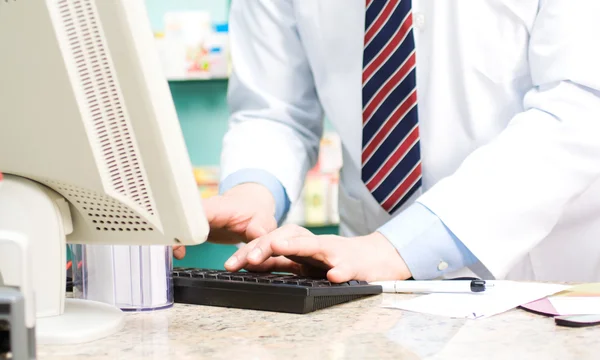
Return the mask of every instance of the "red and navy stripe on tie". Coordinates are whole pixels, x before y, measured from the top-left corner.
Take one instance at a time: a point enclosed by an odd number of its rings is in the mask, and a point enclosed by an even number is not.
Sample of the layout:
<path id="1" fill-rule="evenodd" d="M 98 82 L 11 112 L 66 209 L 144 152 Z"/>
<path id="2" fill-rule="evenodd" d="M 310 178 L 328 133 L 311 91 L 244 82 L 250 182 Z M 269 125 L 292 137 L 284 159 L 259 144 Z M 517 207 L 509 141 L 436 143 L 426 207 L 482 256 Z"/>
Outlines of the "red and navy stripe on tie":
<path id="1" fill-rule="evenodd" d="M 387 212 L 393 213 L 405 203 L 422 186 L 421 156 L 420 151 L 417 106 L 416 71 L 416 59 L 411 0 L 366 0 L 366 9 L 363 66 L 363 127 L 362 150 L 362 179 L 375 198 Z"/>

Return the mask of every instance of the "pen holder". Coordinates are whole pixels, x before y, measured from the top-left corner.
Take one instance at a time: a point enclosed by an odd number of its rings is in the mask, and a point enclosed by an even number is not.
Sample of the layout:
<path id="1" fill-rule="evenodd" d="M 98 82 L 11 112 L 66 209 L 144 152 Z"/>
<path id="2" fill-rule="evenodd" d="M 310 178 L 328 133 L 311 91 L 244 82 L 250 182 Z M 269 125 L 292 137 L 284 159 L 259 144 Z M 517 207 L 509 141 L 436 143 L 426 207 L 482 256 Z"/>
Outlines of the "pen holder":
<path id="1" fill-rule="evenodd" d="M 172 264 L 172 252 L 169 246 L 85 245 L 70 245 L 72 255 L 73 277 L 73 297 L 77 298 L 97 301 L 113 305 L 125 311 L 151 311 L 171 307 L 173 303 L 173 287 L 171 274 Z"/>

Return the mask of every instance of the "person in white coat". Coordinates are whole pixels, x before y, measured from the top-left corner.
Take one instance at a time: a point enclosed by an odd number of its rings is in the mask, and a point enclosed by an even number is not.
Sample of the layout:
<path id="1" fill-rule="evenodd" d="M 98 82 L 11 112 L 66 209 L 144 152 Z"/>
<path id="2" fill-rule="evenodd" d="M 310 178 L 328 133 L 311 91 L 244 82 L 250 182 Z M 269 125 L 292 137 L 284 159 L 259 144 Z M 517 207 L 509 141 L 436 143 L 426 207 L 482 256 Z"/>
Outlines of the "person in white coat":
<path id="1" fill-rule="evenodd" d="M 210 242 L 246 242 L 224 266 L 229 270 L 285 270 L 303 273 L 315 268 L 324 269 L 330 281 L 444 278 L 470 274 L 484 278 L 567 281 L 600 281 L 600 1 L 547 0 L 394 0 L 233 0 L 231 10 L 231 41 L 234 72 L 230 81 L 229 96 L 232 115 L 223 146 L 221 195 L 204 203 L 211 225 Z M 344 165 L 341 173 L 340 236 L 317 236 L 297 226 L 276 227 L 299 196 L 305 176 L 316 160 L 325 117 L 333 123 L 343 142 Z M 177 248 L 176 257 L 183 257 L 185 248 Z"/>

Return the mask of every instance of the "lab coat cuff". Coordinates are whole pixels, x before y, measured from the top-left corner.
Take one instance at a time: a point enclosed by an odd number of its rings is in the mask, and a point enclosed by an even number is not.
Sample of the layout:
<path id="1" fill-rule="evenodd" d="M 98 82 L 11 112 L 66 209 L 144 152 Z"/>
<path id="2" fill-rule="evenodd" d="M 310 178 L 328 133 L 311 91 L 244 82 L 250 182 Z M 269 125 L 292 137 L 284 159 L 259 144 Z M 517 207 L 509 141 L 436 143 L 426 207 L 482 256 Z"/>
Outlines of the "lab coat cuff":
<path id="1" fill-rule="evenodd" d="M 443 223 L 436 215 L 423 205 L 417 202 L 400 214 L 379 228 L 378 231 L 388 239 L 395 247 L 411 272 L 414 279 L 421 280 L 438 278 L 446 274 L 476 263 L 477 259 Z"/>
<path id="2" fill-rule="evenodd" d="M 285 189 L 278 179 L 270 173 L 261 169 L 241 169 L 231 174 L 220 182 L 219 193 L 222 194 L 235 186 L 245 183 L 257 183 L 266 187 L 271 193 L 275 200 L 276 208 L 275 213 L 275 217 L 278 223 L 281 224 L 289 210 L 290 206 L 290 201 Z"/>

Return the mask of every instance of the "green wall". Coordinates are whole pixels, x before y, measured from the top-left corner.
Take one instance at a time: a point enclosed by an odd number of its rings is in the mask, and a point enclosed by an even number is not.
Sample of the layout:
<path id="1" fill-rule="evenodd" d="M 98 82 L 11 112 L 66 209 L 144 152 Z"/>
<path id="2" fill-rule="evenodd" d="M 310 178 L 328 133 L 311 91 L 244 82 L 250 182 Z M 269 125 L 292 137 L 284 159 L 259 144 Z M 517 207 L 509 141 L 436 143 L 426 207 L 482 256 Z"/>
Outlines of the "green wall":
<path id="1" fill-rule="evenodd" d="M 202 81 L 190 81 L 170 82 L 171 91 L 192 163 L 196 166 L 219 165 L 222 139 L 227 129 L 228 109 L 226 100 L 227 80 L 204 80 Z"/>

